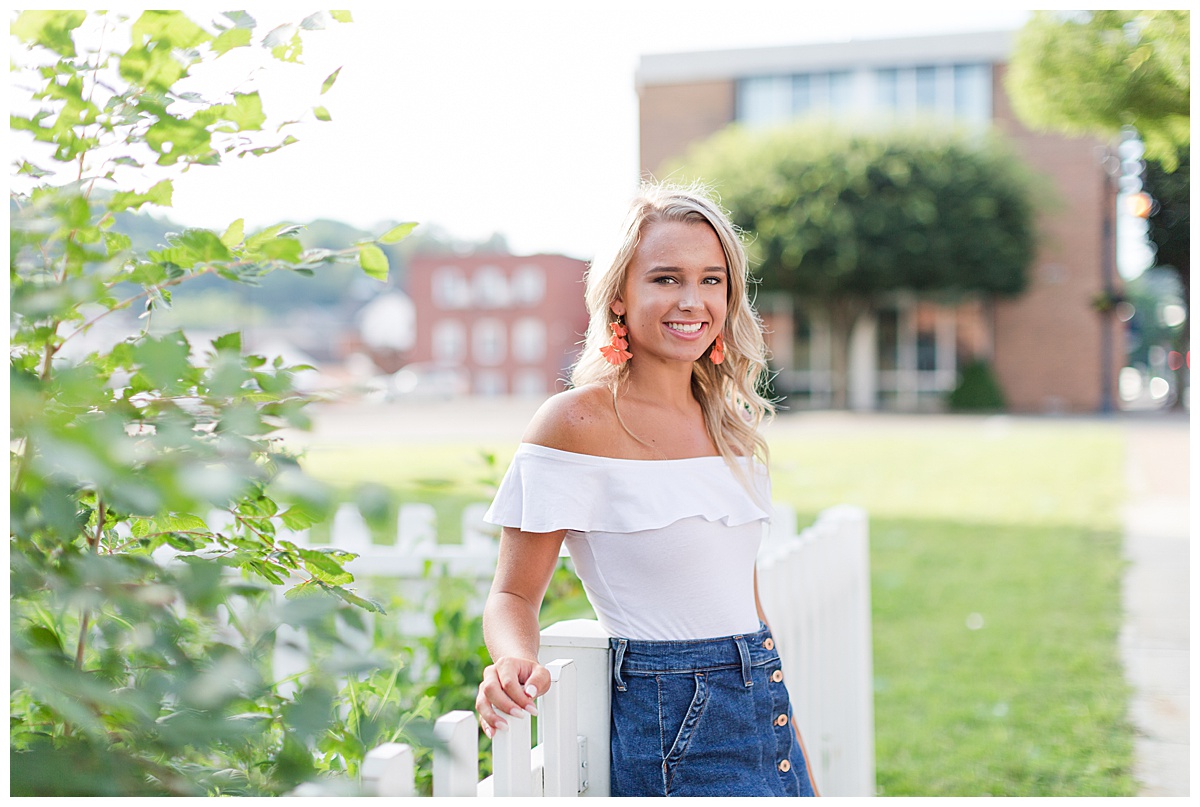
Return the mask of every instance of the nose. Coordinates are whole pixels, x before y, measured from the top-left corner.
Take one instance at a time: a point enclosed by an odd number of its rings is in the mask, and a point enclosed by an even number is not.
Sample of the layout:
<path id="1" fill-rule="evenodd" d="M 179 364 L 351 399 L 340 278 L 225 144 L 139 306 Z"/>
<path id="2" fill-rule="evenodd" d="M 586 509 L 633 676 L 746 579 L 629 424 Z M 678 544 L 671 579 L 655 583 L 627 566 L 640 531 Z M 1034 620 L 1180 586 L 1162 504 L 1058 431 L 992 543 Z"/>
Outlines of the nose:
<path id="1" fill-rule="evenodd" d="M 693 284 L 684 284 L 681 288 L 680 298 L 678 302 L 678 308 L 682 311 L 691 311 L 696 309 L 702 307 L 703 303 L 697 286 Z"/>

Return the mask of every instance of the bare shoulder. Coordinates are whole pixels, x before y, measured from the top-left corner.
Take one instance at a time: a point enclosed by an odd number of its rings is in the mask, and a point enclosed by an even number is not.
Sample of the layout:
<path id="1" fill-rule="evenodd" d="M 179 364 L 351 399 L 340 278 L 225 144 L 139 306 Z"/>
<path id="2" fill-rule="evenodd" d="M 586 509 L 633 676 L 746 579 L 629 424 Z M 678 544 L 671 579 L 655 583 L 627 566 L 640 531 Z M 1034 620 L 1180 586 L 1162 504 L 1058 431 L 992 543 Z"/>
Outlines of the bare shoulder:
<path id="1" fill-rule="evenodd" d="M 613 440 L 619 430 L 613 407 L 611 390 L 600 385 L 588 385 L 553 395 L 542 405 L 532 419 L 523 436 L 522 441 L 560 450 L 586 454 L 605 455 L 611 448 Z"/>

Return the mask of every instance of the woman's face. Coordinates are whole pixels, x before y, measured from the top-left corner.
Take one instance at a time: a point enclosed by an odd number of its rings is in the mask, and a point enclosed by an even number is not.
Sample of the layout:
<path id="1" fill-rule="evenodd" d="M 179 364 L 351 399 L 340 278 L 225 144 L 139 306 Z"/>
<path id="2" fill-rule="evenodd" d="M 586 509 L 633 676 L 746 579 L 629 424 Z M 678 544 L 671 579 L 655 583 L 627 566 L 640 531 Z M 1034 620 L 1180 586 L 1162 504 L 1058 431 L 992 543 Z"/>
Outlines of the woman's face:
<path id="1" fill-rule="evenodd" d="M 722 329 L 726 317 L 729 281 L 724 253 L 717 235 L 710 225 L 704 222 L 659 221 L 646 225 L 630 264 L 621 298 L 612 304 L 613 312 L 624 317 L 629 333 L 627 337 L 634 360 L 644 365 L 654 359 L 665 361 L 694 362 L 704 355 Z"/>

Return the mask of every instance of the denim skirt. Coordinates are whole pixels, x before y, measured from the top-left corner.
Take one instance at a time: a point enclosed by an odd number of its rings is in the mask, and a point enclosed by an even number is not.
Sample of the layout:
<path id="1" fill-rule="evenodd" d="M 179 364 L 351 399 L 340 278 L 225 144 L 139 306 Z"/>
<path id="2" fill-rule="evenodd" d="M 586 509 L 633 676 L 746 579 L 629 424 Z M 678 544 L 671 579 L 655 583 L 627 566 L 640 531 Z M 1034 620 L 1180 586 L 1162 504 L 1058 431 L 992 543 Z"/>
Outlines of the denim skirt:
<path id="1" fill-rule="evenodd" d="M 669 641 L 610 639 L 612 651 L 611 796 L 816 796 L 803 749 L 791 723 L 792 712 L 777 650 L 769 630 L 761 624 L 757 633 L 712 639 Z"/>

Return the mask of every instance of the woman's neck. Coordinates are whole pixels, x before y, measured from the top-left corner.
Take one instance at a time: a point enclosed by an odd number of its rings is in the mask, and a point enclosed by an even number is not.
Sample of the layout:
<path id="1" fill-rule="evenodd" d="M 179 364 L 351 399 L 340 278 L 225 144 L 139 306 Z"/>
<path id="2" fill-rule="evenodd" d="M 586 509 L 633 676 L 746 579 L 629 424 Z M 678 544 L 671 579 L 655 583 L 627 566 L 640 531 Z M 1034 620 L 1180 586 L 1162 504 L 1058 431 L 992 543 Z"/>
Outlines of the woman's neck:
<path id="1" fill-rule="evenodd" d="M 673 363 L 657 365 L 649 364 L 638 367 L 632 365 L 618 392 L 621 398 L 651 403 L 657 407 L 676 410 L 683 413 L 693 410 L 697 404 L 691 386 L 692 368 L 690 364 Z"/>

